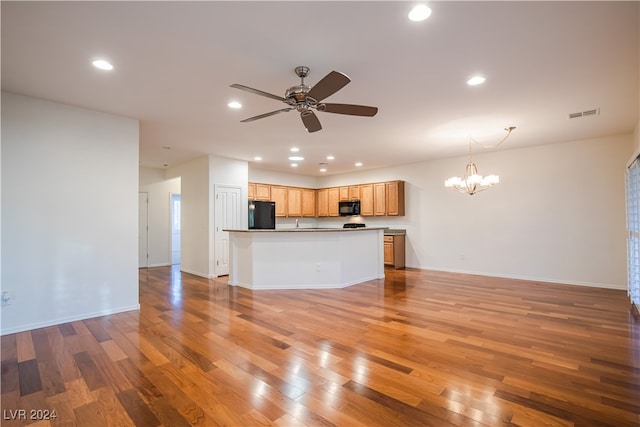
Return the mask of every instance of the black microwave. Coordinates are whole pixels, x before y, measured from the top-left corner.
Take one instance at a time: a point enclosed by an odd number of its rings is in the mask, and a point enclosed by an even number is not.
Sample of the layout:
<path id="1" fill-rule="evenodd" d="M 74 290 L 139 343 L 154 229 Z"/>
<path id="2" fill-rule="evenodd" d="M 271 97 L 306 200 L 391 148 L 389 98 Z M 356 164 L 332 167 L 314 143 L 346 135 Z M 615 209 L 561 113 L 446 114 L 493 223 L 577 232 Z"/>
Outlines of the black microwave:
<path id="1" fill-rule="evenodd" d="M 356 200 L 351 201 L 339 201 L 339 216 L 351 216 L 360 215 L 360 201 Z"/>

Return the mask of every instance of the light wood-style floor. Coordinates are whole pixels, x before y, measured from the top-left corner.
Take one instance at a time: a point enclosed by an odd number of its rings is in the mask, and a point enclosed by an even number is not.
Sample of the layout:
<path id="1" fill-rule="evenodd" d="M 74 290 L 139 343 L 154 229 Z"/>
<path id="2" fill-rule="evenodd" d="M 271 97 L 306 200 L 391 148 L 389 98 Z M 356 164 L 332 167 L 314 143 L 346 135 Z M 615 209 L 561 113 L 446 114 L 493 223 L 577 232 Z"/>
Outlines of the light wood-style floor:
<path id="1" fill-rule="evenodd" d="M 640 323 L 633 318 L 625 291 L 529 282 L 417 270 L 386 270 L 387 278 L 337 290 L 295 291 L 252 291 L 226 286 L 226 278 L 206 280 L 168 268 L 140 269 L 140 311 L 85 320 L 2 337 L 2 426 L 212 426 L 299 426 L 640 426 Z M 55 410 L 56 420 L 44 420 L 49 412 Z"/>

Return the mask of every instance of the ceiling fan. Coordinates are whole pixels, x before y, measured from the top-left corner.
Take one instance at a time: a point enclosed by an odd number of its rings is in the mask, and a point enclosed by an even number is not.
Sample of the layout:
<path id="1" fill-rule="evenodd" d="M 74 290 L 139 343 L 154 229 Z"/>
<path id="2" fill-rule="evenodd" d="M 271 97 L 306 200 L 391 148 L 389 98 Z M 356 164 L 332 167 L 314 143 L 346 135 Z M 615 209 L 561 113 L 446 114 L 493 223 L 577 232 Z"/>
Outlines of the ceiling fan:
<path id="1" fill-rule="evenodd" d="M 349 115 L 372 117 L 377 113 L 378 107 L 348 104 L 326 103 L 321 102 L 326 98 L 338 91 L 348 84 L 351 80 L 344 74 L 333 70 L 312 87 L 304 83 L 304 79 L 309 75 L 310 71 L 309 67 L 303 66 L 297 66 L 294 71 L 301 80 L 300 84 L 287 89 L 284 97 L 279 96 L 239 84 L 232 84 L 231 87 L 284 102 L 288 107 L 245 119 L 240 122 L 249 122 L 296 109 L 300 114 L 303 124 L 308 132 L 315 132 L 322 129 L 320 122 L 313 110 L 325 112 Z"/>

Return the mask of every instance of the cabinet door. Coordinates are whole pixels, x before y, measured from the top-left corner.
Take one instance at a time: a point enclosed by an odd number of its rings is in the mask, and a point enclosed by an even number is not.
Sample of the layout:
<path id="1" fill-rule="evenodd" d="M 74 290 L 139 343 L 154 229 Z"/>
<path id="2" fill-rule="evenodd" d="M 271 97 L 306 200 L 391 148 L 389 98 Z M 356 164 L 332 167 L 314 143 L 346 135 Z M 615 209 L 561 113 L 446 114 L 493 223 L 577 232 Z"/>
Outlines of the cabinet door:
<path id="1" fill-rule="evenodd" d="M 248 200 L 255 200 L 256 184 L 254 183 L 248 183 Z"/>
<path id="2" fill-rule="evenodd" d="M 302 189 L 302 216 L 307 217 L 316 217 L 316 191 L 312 189 Z"/>
<path id="3" fill-rule="evenodd" d="M 325 188 L 317 190 L 317 213 L 318 217 L 325 217 L 329 216 L 329 210 L 328 189 Z"/>
<path id="4" fill-rule="evenodd" d="M 393 238 L 392 236 L 389 240 L 386 235 L 384 241 L 384 264 L 387 264 L 392 265 L 394 262 L 394 247 Z"/>
<path id="5" fill-rule="evenodd" d="M 329 216 L 335 216 L 335 217 L 339 216 L 339 188 L 335 187 L 336 188 L 328 188 L 328 206 Z"/>
<path id="6" fill-rule="evenodd" d="M 377 183 L 372 186 L 374 186 L 374 215 L 378 216 L 382 216 L 386 215 L 386 183 Z"/>
<path id="7" fill-rule="evenodd" d="M 261 200 L 268 201 L 272 200 L 271 198 L 270 189 L 271 191 L 271 186 L 267 184 L 262 184 L 256 183 L 255 186 L 255 200 Z"/>
<path id="8" fill-rule="evenodd" d="M 287 187 L 287 210 L 286 215 L 290 217 L 302 217 L 302 188 Z"/>
<path id="9" fill-rule="evenodd" d="M 342 201 L 346 201 L 350 200 L 349 197 L 349 187 L 345 186 L 343 187 L 339 187 L 339 200 Z"/>
<path id="10" fill-rule="evenodd" d="M 271 198 L 275 203 L 276 217 L 282 217 L 286 216 L 287 212 L 287 188 L 279 186 L 271 186 L 270 190 Z"/>
<path id="11" fill-rule="evenodd" d="M 386 207 L 387 215 L 392 216 L 401 216 L 405 215 L 404 208 L 404 181 L 395 181 L 391 182 L 386 182 L 386 194 L 387 200 Z"/>
<path id="12" fill-rule="evenodd" d="M 352 200 L 360 200 L 360 187 L 357 185 L 353 185 L 355 186 L 349 186 L 349 199 Z"/>
<path id="13" fill-rule="evenodd" d="M 360 199 L 361 205 L 361 216 L 374 216 L 374 201 L 373 184 L 365 184 L 359 186 Z"/>

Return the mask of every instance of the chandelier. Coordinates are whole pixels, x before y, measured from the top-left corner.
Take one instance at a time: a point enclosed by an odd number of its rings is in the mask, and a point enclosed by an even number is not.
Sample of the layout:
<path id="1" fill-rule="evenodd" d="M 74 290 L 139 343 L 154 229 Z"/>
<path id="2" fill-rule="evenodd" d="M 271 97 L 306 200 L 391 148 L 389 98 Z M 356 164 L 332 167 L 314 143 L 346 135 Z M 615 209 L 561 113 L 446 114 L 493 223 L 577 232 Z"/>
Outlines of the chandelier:
<path id="1" fill-rule="evenodd" d="M 495 148 L 504 142 L 515 128 L 516 127 L 512 126 L 504 129 L 507 131 L 507 135 L 499 142 L 491 146 L 485 146 L 470 138 L 469 145 L 469 161 L 465 168 L 465 172 L 462 178 L 455 176 L 446 180 L 444 184 L 446 188 L 451 188 L 463 193 L 466 193 L 472 195 L 485 190 L 499 183 L 499 176 L 495 175 L 482 176 L 478 172 L 477 166 L 472 160 L 472 155 L 471 142 L 474 142 L 480 145 L 484 148 Z"/>

